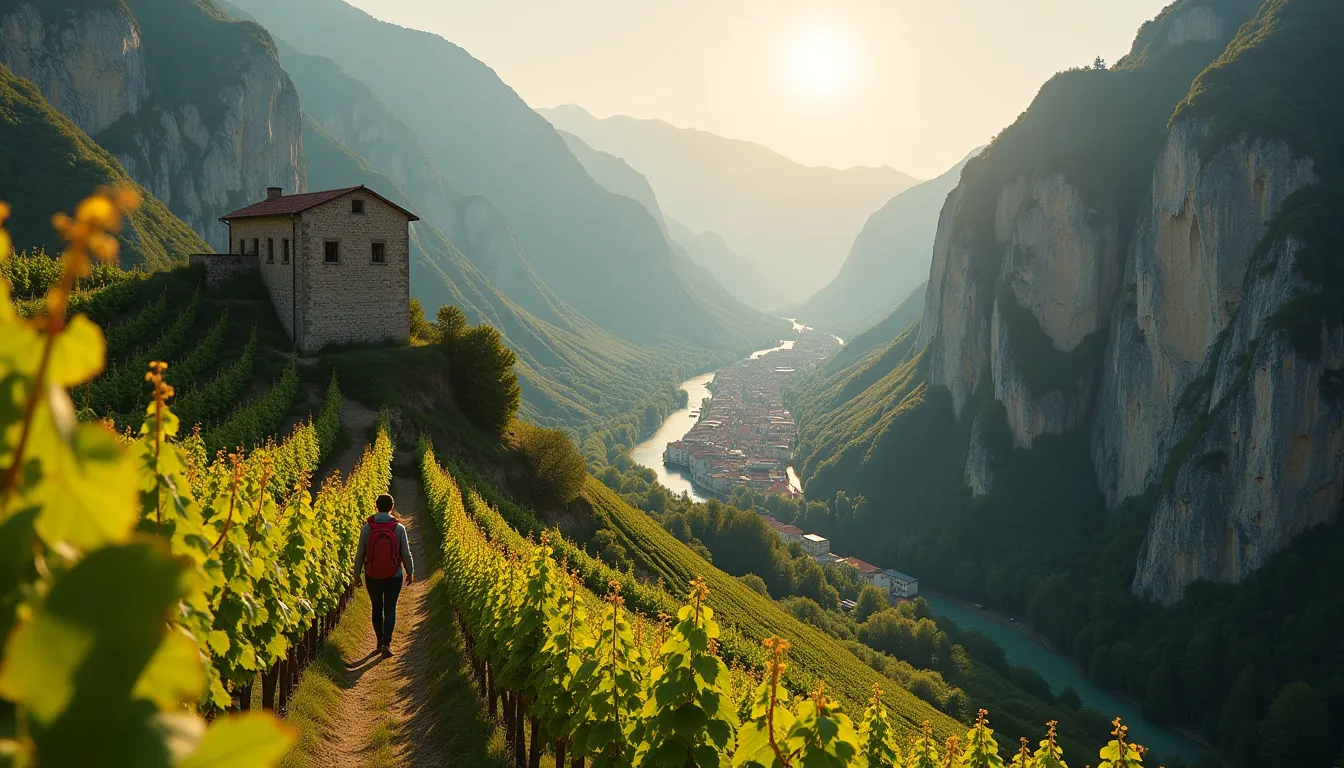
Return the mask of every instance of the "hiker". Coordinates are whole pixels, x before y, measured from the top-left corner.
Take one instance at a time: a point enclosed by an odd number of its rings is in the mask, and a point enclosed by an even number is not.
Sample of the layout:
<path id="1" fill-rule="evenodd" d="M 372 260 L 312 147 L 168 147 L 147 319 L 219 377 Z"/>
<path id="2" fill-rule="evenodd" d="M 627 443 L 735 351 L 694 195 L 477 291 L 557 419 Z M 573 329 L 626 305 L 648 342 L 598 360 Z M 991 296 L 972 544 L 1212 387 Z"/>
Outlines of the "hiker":
<path id="1" fill-rule="evenodd" d="M 396 619 L 397 601 L 404 581 L 408 585 L 414 582 L 414 564 L 409 548 L 406 528 L 392 515 L 396 503 L 390 494 L 382 494 L 375 501 L 377 512 L 368 518 L 362 528 L 356 555 L 354 584 L 359 587 L 362 571 L 372 606 L 372 621 L 378 645 L 377 650 L 383 657 L 390 657 L 392 653 L 390 646 Z"/>

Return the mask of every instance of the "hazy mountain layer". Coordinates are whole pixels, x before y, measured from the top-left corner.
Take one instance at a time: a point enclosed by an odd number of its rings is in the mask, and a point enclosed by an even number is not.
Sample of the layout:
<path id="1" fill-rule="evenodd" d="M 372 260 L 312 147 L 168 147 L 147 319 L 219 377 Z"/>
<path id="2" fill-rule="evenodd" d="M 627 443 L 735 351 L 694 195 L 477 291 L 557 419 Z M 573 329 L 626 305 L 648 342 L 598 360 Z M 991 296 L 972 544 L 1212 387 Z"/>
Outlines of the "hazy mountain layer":
<path id="1" fill-rule="evenodd" d="M 651 215 L 637 202 L 608 192 L 590 178 L 549 123 L 535 113 L 485 65 L 443 38 L 381 22 L 337 0 L 294 0 L 281 4 L 260 0 L 245 0 L 235 3 L 305 53 L 330 57 L 377 93 L 383 104 L 419 137 L 426 154 L 463 193 L 487 197 L 506 214 L 537 273 L 562 299 L 602 326 L 633 339 L 649 340 L 665 334 L 712 345 L 760 333 L 766 329 L 766 320 L 743 307 L 708 310 L 677 277 L 669 244 Z"/>
<path id="2" fill-rule="evenodd" d="M 793 311 L 801 322 L 848 337 L 856 335 L 890 315 L 911 289 L 927 280 L 939 214 L 946 197 L 958 185 L 962 169 L 973 154 L 935 179 L 921 183 L 897 195 L 870 217 L 854 241 L 848 258 L 834 280 Z"/>
<path id="3" fill-rule="evenodd" d="M 556 126 L 577 135 L 594 148 L 621 157 L 650 181 L 667 216 L 699 232 L 710 231 L 720 234 L 732 249 L 760 270 L 752 280 L 766 288 L 756 306 L 767 310 L 799 303 L 834 278 L 863 222 L 875 210 L 916 181 L 890 168 L 854 168 L 845 170 L 803 166 L 762 146 L 697 130 L 678 128 L 659 120 L 642 120 L 621 116 L 598 119 L 577 106 L 540 110 Z M 728 284 L 729 289 L 744 296 L 750 292 L 741 285 Z"/>

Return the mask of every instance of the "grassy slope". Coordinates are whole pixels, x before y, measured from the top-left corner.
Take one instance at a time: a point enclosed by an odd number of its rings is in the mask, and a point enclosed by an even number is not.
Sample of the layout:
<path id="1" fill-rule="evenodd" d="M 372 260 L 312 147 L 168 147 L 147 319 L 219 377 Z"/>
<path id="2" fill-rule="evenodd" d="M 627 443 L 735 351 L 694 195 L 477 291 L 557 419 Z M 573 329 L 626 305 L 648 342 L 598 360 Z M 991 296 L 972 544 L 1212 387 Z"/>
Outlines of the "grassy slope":
<path id="1" fill-rule="evenodd" d="M 57 211 L 72 212 L 77 203 L 99 186 L 113 184 L 132 185 L 132 180 L 114 158 L 44 100 L 35 86 L 0 66 L 0 197 L 14 206 L 13 216 L 7 223 L 17 249 L 38 247 L 57 254 L 61 242 L 50 226 L 50 216 Z M 195 233 L 141 188 L 144 205 L 130 216 L 128 225 L 122 234 L 123 264 L 161 268 L 183 260 L 186 255 L 209 250 Z"/>

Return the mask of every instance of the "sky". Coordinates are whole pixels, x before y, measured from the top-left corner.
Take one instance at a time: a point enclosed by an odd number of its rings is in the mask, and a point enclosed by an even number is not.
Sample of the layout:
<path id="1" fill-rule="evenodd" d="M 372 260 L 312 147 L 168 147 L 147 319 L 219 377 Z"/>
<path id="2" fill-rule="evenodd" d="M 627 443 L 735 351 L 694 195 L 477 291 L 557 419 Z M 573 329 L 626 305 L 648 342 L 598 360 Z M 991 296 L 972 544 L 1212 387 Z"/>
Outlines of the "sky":
<path id="1" fill-rule="evenodd" d="M 1112 63 L 1127 51 L 1140 24 L 1156 15 L 1170 0 L 346 0 L 380 19 L 442 35 L 490 66 L 534 108 L 576 103 L 599 117 L 617 114 L 656 119 L 763 144 L 801 163 L 839 167 L 889 165 L 922 179 L 938 175 L 1013 121 L 1030 102 L 1042 83 L 1058 70 L 1091 64 L 1098 55 Z"/>

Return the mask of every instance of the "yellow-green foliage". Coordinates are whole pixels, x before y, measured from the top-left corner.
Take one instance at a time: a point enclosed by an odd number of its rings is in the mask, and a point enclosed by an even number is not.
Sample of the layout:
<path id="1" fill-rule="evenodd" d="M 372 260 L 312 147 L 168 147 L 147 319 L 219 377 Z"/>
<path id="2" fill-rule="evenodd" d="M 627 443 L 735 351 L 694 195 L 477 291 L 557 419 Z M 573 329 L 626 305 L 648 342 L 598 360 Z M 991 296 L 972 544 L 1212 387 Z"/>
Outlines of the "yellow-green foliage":
<path id="1" fill-rule="evenodd" d="M 128 444 L 99 423 L 77 423 L 67 389 L 91 380 L 104 367 L 105 347 L 101 330 L 84 315 L 67 316 L 67 302 L 76 277 L 87 273 L 94 259 L 106 262 L 115 257 L 122 214 L 139 203 L 134 191 L 102 193 L 81 203 L 74 217 L 58 216 L 55 224 L 68 245 L 63 255 L 63 272 L 35 320 L 24 320 L 15 313 L 8 280 L 0 279 L 0 377 L 7 382 L 0 411 L 0 547 L 5 565 L 0 583 L 0 681 L 2 749 L 9 758 L 22 765 L 252 766 L 273 764 L 288 746 L 290 734 L 267 715 L 218 716 L 208 728 L 195 712 L 227 704 L 228 692 L 218 681 L 218 661 L 241 640 L 213 626 L 212 616 L 242 620 L 216 611 L 226 594 L 278 579 L 285 567 L 269 575 L 240 573 L 225 582 L 225 562 L 251 556 L 246 542 L 231 541 L 218 550 L 230 527 L 198 504 L 186 476 L 187 456 L 173 440 L 179 424 L 165 402 L 172 396 L 160 363 L 151 371 L 154 396 L 138 439 Z M 252 613 L 252 623 L 285 621 L 285 617 Z M 9 237 L 0 231 L 0 260 L 10 255 Z M 269 530 L 269 520 L 256 520 L 241 530 Z M 8 206 L 0 205 L 0 223 L 8 216 Z M 283 640 L 267 649 L 283 652 Z M 262 481 L 258 493 L 270 495 Z"/>

